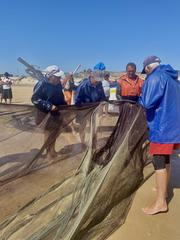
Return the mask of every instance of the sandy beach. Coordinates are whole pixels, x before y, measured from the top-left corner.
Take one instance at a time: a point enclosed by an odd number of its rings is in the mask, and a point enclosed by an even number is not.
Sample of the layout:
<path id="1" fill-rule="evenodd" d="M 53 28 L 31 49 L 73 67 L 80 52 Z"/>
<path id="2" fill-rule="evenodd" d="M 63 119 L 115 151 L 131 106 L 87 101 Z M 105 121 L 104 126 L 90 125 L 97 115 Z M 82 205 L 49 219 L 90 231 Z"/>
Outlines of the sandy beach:
<path id="1" fill-rule="evenodd" d="M 129 240 L 133 239 L 144 240 L 148 239 L 155 240 L 180 240 L 180 229 L 179 227 L 180 211 L 180 152 L 176 151 L 172 158 L 172 174 L 170 182 L 169 191 L 169 212 L 152 216 L 147 216 L 142 212 L 141 208 L 151 204 L 155 196 L 155 192 L 151 191 L 154 185 L 154 176 L 150 177 L 140 188 L 137 192 L 131 208 L 127 217 L 125 224 L 111 235 L 107 240 Z M 17 209 L 25 204 L 28 199 L 28 188 L 33 189 L 33 185 L 38 181 L 39 187 L 35 189 L 41 193 L 46 190 L 51 183 L 45 181 L 46 177 L 48 176 L 49 172 L 53 172 L 52 181 L 56 182 L 62 172 L 62 163 L 58 163 L 59 167 L 58 169 L 56 165 L 51 166 L 50 171 L 46 169 L 41 170 L 41 173 L 39 175 L 38 171 L 34 173 L 30 176 L 24 177 L 17 180 L 17 184 L 23 180 L 26 185 L 26 190 L 19 188 L 17 193 L 22 196 L 22 202 L 16 202 L 14 191 L 17 191 L 8 183 L 4 189 L 0 191 L 1 198 L 0 203 L 3 204 L 4 208 L 3 214 L 0 216 L 0 220 L 2 220 Z M 32 84 L 28 86 L 23 86 L 19 85 L 13 86 L 13 103 L 22 104 L 31 104 L 30 100 L 32 93 L 33 86 Z M 8 203 L 5 203 L 5 197 L 4 195 L 6 190 L 8 190 L 10 199 Z M 32 196 L 37 194 L 35 190 L 31 192 Z M 74 166 L 78 165 L 74 160 Z M 73 172 L 70 170 L 69 175 Z M 69 163 L 72 160 L 68 159 Z"/>
<path id="2" fill-rule="evenodd" d="M 137 191 L 132 207 L 129 212 L 128 216 L 124 225 L 110 236 L 107 240 L 132 240 L 130 239 L 147 240 L 149 239 L 154 240 L 180 240 L 180 230 L 179 226 L 180 212 L 180 205 L 179 207 L 180 199 L 180 158 L 177 156 L 178 152 L 173 155 L 172 162 L 172 174 L 170 182 L 169 191 L 169 213 L 158 214 L 153 216 L 147 216 L 142 212 L 141 208 L 149 205 L 152 203 L 155 196 L 155 192 L 151 191 L 154 185 L 154 175 Z"/>

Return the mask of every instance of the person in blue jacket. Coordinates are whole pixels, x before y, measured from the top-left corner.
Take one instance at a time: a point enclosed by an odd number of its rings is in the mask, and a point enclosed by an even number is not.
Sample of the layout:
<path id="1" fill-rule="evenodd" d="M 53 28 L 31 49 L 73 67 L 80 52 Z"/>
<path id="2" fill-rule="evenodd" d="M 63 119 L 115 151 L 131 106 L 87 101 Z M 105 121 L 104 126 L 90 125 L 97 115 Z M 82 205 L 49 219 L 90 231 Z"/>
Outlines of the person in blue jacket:
<path id="1" fill-rule="evenodd" d="M 175 148 L 179 146 L 180 140 L 180 81 L 178 81 L 178 72 L 173 69 L 170 65 L 160 65 L 161 60 L 156 56 L 149 56 L 143 63 L 143 73 L 147 73 L 147 77 L 143 86 L 142 90 L 142 94 L 140 98 L 140 104 L 144 107 L 146 111 L 147 121 L 149 129 L 150 149 L 150 154 L 153 155 L 153 164 L 155 169 L 156 187 L 157 194 L 155 202 L 149 207 L 143 209 L 144 213 L 151 215 L 156 214 L 162 212 L 166 212 L 168 209 L 166 198 L 167 194 L 167 186 L 169 178 L 170 172 L 170 156 Z"/>
<path id="2" fill-rule="evenodd" d="M 83 80 L 78 87 L 76 92 L 75 103 L 77 105 L 82 105 L 90 103 L 100 102 L 102 101 L 106 101 L 107 99 L 105 95 L 104 90 L 102 84 L 102 82 L 104 78 L 104 75 L 105 65 L 101 62 L 94 66 L 94 71 L 91 72 L 88 78 Z M 77 115 L 76 122 L 81 126 L 79 130 L 79 131 L 81 142 L 84 143 L 85 141 L 85 131 L 84 131 L 87 122 L 83 112 L 81 112 Z"/>
<path id="3" fill-rule="evenodd" d="M 76 105 L 80 105 L 88 103 L 99 102 L 108 100 L 106 98 L 102 84 L 102 80 L 104 79 L 104 73 L 105 67 L 103 63 L 99 63 L 94 67 L 94 71 L 92 72 L 88 78 L 83 80 L 78 87 L 76 92 L 75 103 Z"/>
<path id="4" fill-rule="evenodd" d="M 48 67 L 44 70 L 45 74 L 46 80 L 42 81 L 38 81 L 34 88 L 33 94 L 31 100 L 37 109 L 36 119 L 36 123 L 39 124 L 45 117 L 48 113 L 50 113 L 50 117 L 45 129 L 45 144 L 47 144 L 48 145 L 47 150 L 48 157 L 52 158 L 56 156 L 57 154 L 55 150 L 55 143 L 60 125 L 58 107 L 62 105 L 66 105 L 66 102 L 65 102 L 61 84 L 60 80 L 63 73 L 64 72 L 60 71 L 59 67 L 55 65 L 53 65 Z"/>
<path id="5" fill-rule="evenodd" d="M 41 111 L 46 113 L 51 112 L 57 110 L 58 106 L 62 105 L 66 105 L 66 103 L 64 99 L 64 95 L 62 91 L 62 88 L 60 80 L 62 73 L 63 72 L 59 70 L 58 66 L 53 65 L 48 67 L 43 71 L 46 71 L 46 75 L 47 79 L 46 81 L 38 81 L 34 88 L 33 94 L 31 99 L 33 104 Z"/>

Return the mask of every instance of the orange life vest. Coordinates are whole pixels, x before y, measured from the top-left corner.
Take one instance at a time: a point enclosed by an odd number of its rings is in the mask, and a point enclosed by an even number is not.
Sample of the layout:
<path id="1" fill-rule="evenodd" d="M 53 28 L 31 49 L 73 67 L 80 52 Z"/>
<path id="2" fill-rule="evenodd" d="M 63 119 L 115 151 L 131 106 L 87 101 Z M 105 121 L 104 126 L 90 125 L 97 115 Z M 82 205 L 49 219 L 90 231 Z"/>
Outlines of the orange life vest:
<path id="1" fill-rule="evenodd" d="M 144 80 L 143 80 L 136 75 L 136 79 L 135 80 L 129 79 L 127 75 L 122 75 L 124 76 L 121 76 L 118 82 L 120 86 L 121 92 L 121 96 L 140 96 L 142 87 L 144 82 Z"/>

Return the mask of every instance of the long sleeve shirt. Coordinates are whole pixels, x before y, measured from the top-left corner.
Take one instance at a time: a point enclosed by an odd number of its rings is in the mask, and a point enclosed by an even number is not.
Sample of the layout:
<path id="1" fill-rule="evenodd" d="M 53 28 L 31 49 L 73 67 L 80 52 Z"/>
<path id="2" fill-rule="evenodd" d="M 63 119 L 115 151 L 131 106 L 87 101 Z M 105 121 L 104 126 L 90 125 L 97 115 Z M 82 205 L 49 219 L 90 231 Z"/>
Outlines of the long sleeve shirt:
<path id="1" fill-rule="evenodd" d="M 51 109 L 53 105 L 58 106 L 62 105 L 66 105 L 66 103 L 64 99 L 64 96 L 62 91 L 62 87 L 60 83 L 56 85 L 54 85 L 46 81 L 39 81 L 35 86 L 31 100 L 34 105 L 40 110 L 44 112 L 49 112 Z"/>

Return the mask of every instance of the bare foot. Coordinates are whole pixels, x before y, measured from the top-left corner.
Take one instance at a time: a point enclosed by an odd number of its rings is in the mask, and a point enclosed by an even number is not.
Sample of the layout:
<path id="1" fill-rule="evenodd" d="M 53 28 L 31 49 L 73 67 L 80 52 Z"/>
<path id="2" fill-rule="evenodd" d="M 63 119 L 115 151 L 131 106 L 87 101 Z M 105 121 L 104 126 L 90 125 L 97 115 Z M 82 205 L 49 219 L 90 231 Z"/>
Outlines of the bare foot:
<path id="1" fill-rule="evenodd" d="M 142 210 L 145 214 L 150 215 L 154 215 L 160 213 L 166 213 L 168 210 L 167 204 L 166 202 L 163 204 L 154 203 L 152 206 L 144 208 Z"/>
<path id="2" fill-rule="evenodd" d="M 56 159 L 58 155 L 57 152 L 53 151 L 51 151 L 47 153 L 46 157 L 49 163 L 50 162 L 54 162 L 55 161 L 55 157 Z"/>
<path id="3" fill-rule="evenodd" d="M 58 156 L 58 152 L 57 152 L 54 150 L 50 150 L 48 153 L 49 156 L 53 158 L 53 157 L 57 157 Z"/>

